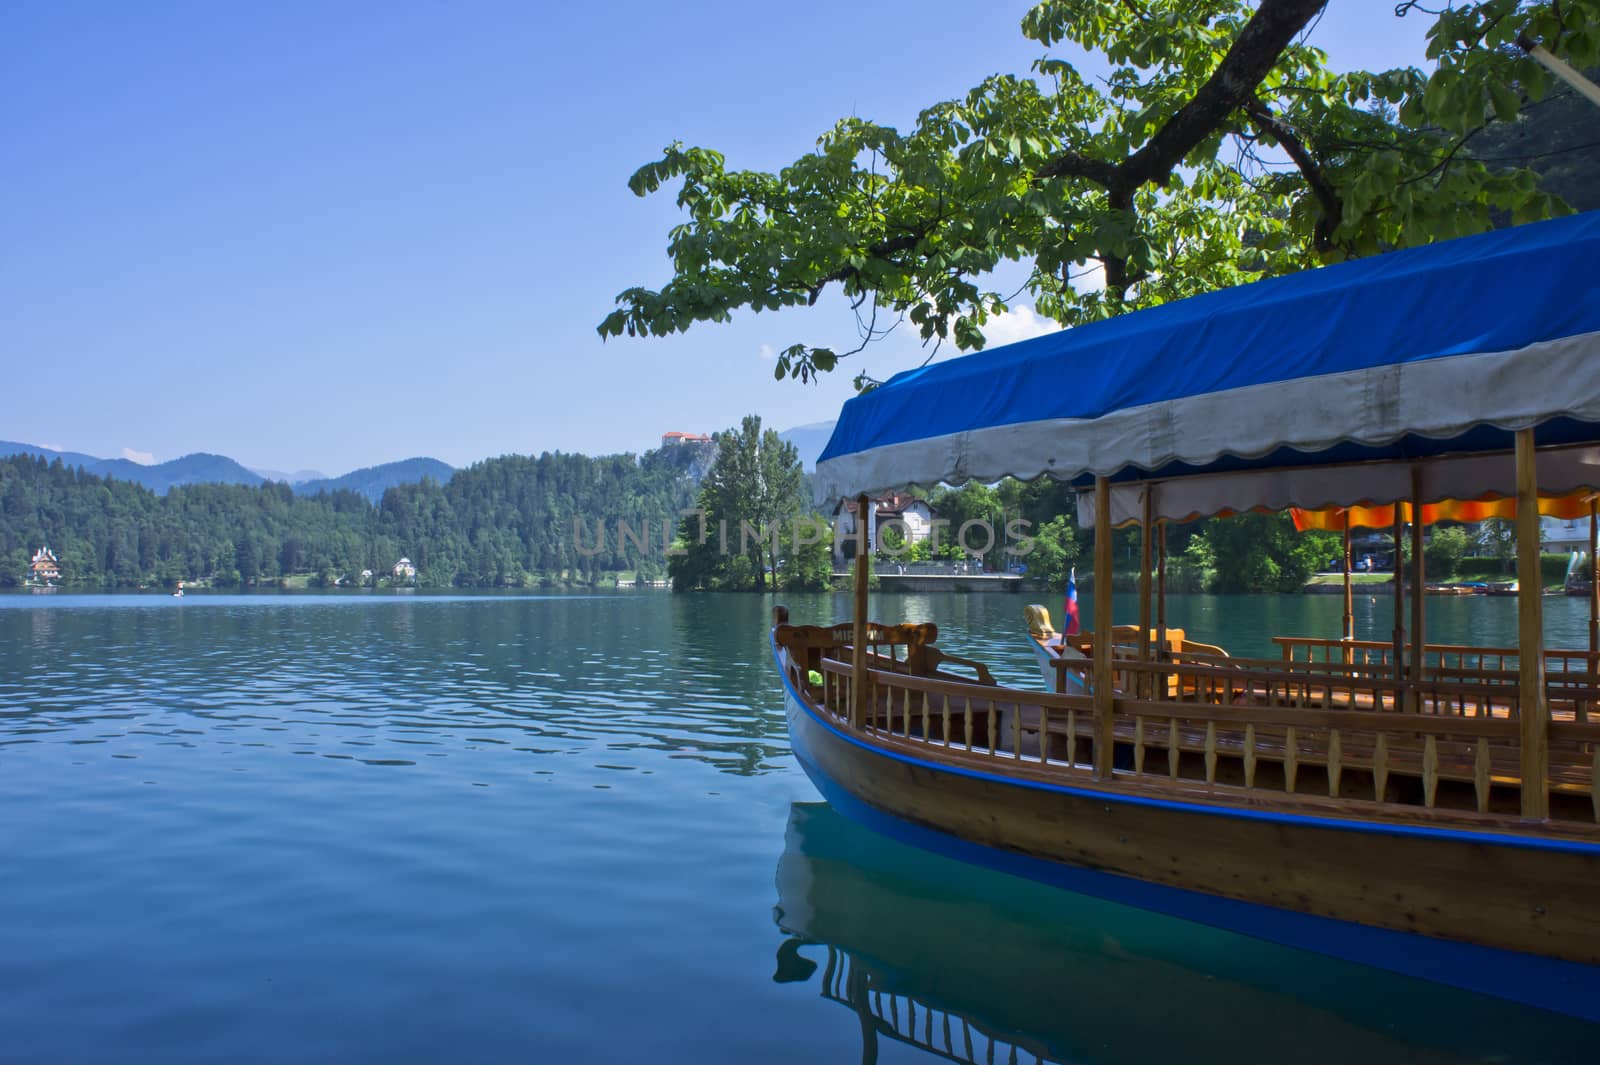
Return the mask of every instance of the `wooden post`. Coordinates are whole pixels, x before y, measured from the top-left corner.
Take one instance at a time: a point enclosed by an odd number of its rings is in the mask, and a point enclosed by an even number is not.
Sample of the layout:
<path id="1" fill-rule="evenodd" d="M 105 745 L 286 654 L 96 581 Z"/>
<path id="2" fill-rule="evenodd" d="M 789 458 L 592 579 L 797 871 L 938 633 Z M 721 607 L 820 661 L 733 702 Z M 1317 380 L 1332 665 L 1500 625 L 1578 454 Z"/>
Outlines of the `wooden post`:
<path id="1" fill-rule="evenodd" d="M 1349 524 L 1349 511 L 1346 509 L 1343 536 L 1343 561 L 1344 579 L 1343 583 L 1344 605 L 1342 636 L 1343 640 L 1350 641 L 1354 640 L 1352 575 L 1351 571 L 1352 559 L 1351 530 Z M 1344 660 L 1350 662 L 1350 649 L 1346 647 Z"/>
<path id="2" fill-rule="evenodd" d="M 1151 485 L 1145 484 L 1142 493 L 1140 577 L 1139 649 L 1138 658 L 1142 663 L 1150 659 L 1152 591 L 1152 536 L 1153 528 L 1152 515 L 1153 505 Z M 1139 696 L 1144 696 L 1143 685 L 1147 677 L 1141 675 Z"/>
<path id="3" fill-rule="evenodd" d="M 1402 546 L 1402 502 L 1397 499 L 1394 503 L 1392 532 L 1394 556 L 1393 567 L 1394 622 L 1392 634 L 1393 650 L 1393 674 L 1395 681 L 1400 682 L 1404 676 L 1404 655 L 1405 645 Z"/>
<path id="4" fill-rule="evenodd" d="M 1412 494 L 1411 507 L 1412 529 L 1412 598 L 1411 602 L 1412 630 L 1411 636 L 1412 652 L 1410 675 L 1413 682 L 1420 684 L 1424 678 L 1425 662 L 1425 571 L 1423 548 L 1423 533 L 1421 469 L 1414 463 L 1411 469 Z"/>
<path id="5" fill-rule="evenodd" d="M 1518 556 L 1519 702 L 1521 753 L 1521 812 L 1524 819 L 1547 820 L 1549 815 L 1548 788 L 1548 732 L 1549 718 L 1544 672 L 1542 618 L 1542 581 L 1540 561 L 1540 533 L 1535 442 L 1532 428 L 1515 432 L 1515 455 L 1517 483 L 1516 531 Z"/>
<path id="6" fill-rule="evenodd" d="M 1600 566 L 1597 562 L 1597 552 L 1600 548 L 1600 497 L 1591 497 L 1590 509 L 1589 559 L 1590 563 L 1589 626 L 1589 650 L 1592 656 L 1589 665 L 1589 673 L 1600 671 L 1600 664 L 1592 658 L 1600 653 Z"/>
<path id="7" fill-rule="evenodd" d="M 1157 571 L 1156 594 L 1156 624 L 1158 632 L 1157 654 L 1158 660 L 1164 658 L 1167 640 L 1166 589 L 1166 521 L 1162 520 L 1157 523 Z"/>
<path id="8" fill-rule="evenodd" d="M 860 730 L 866 724 L 865 702 L 869 690 L 866 683 L 869 567 L 871 547 L 867 533 L 867 520 L 868 496 L 863 492 L 857 496 L 857 535 L 852 644 L 852 687 L 850 705 L 852 725 Z"/>
<path id="9" fill-rule="evenodd" d="M 1108 780 L 1112 778 L 1114 730 L 1111 656 L 1112 650 L 1112 569 L 1113 533 L 1110 515 L 1110 488 L 1108 478 L 1096 477 L 1095 488 L 1094 572 L 1094 701 L 1096 716 L 1094 752 L 1094 772 L 1099 779 Z"/>

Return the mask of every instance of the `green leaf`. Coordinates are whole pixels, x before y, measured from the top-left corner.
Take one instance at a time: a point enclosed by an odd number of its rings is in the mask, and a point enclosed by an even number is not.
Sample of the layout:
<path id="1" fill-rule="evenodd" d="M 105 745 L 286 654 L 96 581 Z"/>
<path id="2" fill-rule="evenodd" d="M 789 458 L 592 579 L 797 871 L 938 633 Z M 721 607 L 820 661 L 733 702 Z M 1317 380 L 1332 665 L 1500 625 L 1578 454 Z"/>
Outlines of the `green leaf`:
<path id="1" fill-rule="evenodd" d="M 1491 82 L 1488 87 L 1493 104 L 1496 116 L 1500 121 L 1507 122 L 1514 121 L 1520 108 L 1520 96 L 1510 88 L 1501 82 Z"/>
<path id="2" fill-rule="evenodd" d="M 673 143 L 629 178 L 639 195 L 671 189 L 682 213 L 668 238 L 671 273 L 658 287 L 628 287 L 596 328 L 602 337 L 665 335 L 702 322 L 727 322 L 738 309 L 772 310 L 840 299 L 879 309 L 875 329 L 903 316 L 923 339 L 952 337 L 963 350 L 982 346 L 982 322 L 1004 302 L 978 284 L 1004 260 L 1022 263 L 1034 312 L 1065 324 L 1091 321 L 1273 274 L 1480 230 L 1499 212 L 1521 222 L 1567 209 L 1519 173 L 1498 173 L 1471 154 L 1509 120 L 1525 129 L 1522 100 L 1541 98 L 1549 75 L 1507 42 L 1524 30 L 1579 64 L 1600 46 L 1600 0 L 1563 0 L 1561 7 L 1513 0 L 1466 0 L 1437 14 L 1428 35 L 1431 65 L 1378 72 L 1337 70 L 1311 38 L 1288 44 L 1253 91 L 1302 140 L 1338 203 L 1331 213 L 1297 167 L 1259 166 L 1250 156 L 1259 133 L 1237 112 L 1182 140 L 1180 163 L 1140 174 L 1126 206 L 1113 209 L 1103 169 L 1126 176 L 1131 158 L 1149 159 L 1152 141 L 1210 80 L 1261 6 L 1253 0 L 1042 0 L 1023 17 L 1023 33 L 1032 40 L 1088 54 L 1105 78 L 1089 81 L 1068 59 L 1045 55 L 1026 73 L 1001 73 L 922 111 L 910 128 L 898 129 L 857 116 L 839 120 L 788 166 L 773 172 L 735 170 L 714 150 Z M 847 361 L 834 351 L 795 345 L 774 371 L 807 382 Z M 1090 290 L 1077 276 L 1085 263 L 1120 261 L 1138 281 L 1119 291 Z M 1328 212 L 1336 215 L 1330 242 L 1317 226 Z M 1056 179 L 1034 179 L 1052 161 Z M 1372 33 L 1389 28 L 1374 15 Z"/>

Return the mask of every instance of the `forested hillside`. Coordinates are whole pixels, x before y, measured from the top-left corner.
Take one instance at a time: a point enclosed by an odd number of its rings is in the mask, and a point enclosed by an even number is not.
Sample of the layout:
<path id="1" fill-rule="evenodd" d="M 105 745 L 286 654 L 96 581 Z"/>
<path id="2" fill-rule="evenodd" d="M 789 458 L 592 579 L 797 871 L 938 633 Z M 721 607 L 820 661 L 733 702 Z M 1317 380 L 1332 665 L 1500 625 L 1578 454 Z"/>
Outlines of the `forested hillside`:
<path id="1" fill-rule="evenodd" d="M 1516 122 L 1491 124 L 1468 144 L 1469 153 L 1493 167 L 1507 169 L 1525 166 L 1538 173 L 1543 189 L 1560 197 L 1579 212 L 1600 208 L 1600 126 L 1594 105 L 1573 90 L 1563 85 L 1541 102 L 1525 106 Z M 1590 79 L 1600 78 L 1600 68 L 1591 68 L 1585 72 Z"/>
<path id="2" fill-rule="evenodd" d="M 665 572 L 659 530 L 671 527 L 680 509 L 692 505 L 696 486 L 689 472 L 696 449 L 679 447 L 635 455 L 592 457 L 561 454 L 494 458 L 458 472 L 444 485 L 432 480 L 390 488 L 376 505 L 357 492 L 345 490 L 298 497 L 286 484 L 178 486 L 162 497 L 136 484 L 96 476 L 61 463 L 21 455 L 0 459 L 0 585 L 21 584 L 32 552 L 47 543 L 60 558 L 66 583 L 83 586 L 123 586 L 204 580 L 218 586 L 271 582 L 286 577 L 308 576 L 316 583 L 358 579 L 364 569 L 386 576 L 403 555 L 418 565 L 418 583 L 426 585 L 519 586 L 541 581 L 587 583 L 613 571 Z M 656 542 L 646 553 L 614 536 L 618 520 L 652 532 Z M 581 552 L 575 538 L 574 517 L 586 522 Z M 603 542 L 599 540 L 599 523 L 608 526 Z"/>

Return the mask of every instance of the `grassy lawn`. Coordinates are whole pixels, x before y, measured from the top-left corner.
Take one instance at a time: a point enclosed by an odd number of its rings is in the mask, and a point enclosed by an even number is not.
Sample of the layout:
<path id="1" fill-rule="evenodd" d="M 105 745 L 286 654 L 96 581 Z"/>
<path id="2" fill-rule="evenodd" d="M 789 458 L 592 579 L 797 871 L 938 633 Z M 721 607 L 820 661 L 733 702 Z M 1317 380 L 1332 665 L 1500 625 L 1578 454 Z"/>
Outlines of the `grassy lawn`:
<path id="1" fill-rule="evenodd" d="M 1386 573 L 1353 573 L 1351 577 L 1353 585 L 1376 584 L 1386 584 L 1392 582 L 1392 574 Z M 1343 586 L 1343 575 L 1338 573 L 1315 574 L 1306 584 L 1311 585 L 1330 585 Z"/>

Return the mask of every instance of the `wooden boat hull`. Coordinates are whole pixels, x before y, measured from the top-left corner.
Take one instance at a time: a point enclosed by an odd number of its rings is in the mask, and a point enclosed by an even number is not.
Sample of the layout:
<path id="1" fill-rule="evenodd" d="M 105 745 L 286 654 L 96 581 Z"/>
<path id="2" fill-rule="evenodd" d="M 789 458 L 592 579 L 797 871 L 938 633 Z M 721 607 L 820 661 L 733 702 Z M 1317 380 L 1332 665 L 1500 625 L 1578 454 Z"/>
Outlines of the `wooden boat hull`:
<path id="1" fill-rule="evenodd" d="M 1019 781 L 962 766 L 941 764 L 845 733 L 818 715 L 784 677 L 786 709 L 794 753 L 825 798 L 843 812 L 895 838 L 1003 871 L 1344 958 L 1600 1020 L 1600 847 L 1591 844 L 1526 840 L 1446 829 L 1386 826 L 1180 802 L 1100 789 Z"/>
<path id="2" fill-rule="evenodd" d="M 1410 1048 L 1413 1060 L 1581 1061 L 1591 1057 L 1594 1027 L 1383 972 L 1178 920 L 980 869 L 954 867 L 951 858 L 892 842 L 826 803 L 793 803 L 776 878 L 775 921 L 792 939 L 778 950 L 778 970 L 794 983 L 809 976 L 789 967 L 798 947 L 829 968 L 819 973 L 824 993 L 863 1014 L 864 1040 L 909 1042 L 956 1061 L 1103 1063 L 1252 1061 L 1249 1048 L 1314 1047 L 1324 1061 L 1390 1061 Z M 943 1032 L 952 1028 L 956 1053 L 942 1055 Z M 977 1051 L 959 1054 L 969 1022 Z M 1149 1024 L 1153 1003 L 1160 1003 L 1161 1024 Z M 1241 1017 L 1249 1017 L 1249 1040 L 1241 1042 Z M 998 1037 L 998 1052 L 989 1058 L 984 1043 Z M 827 955 L 808 948 L 826 943 Z"/>

